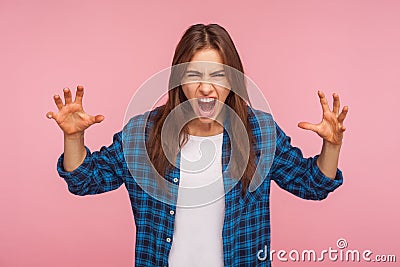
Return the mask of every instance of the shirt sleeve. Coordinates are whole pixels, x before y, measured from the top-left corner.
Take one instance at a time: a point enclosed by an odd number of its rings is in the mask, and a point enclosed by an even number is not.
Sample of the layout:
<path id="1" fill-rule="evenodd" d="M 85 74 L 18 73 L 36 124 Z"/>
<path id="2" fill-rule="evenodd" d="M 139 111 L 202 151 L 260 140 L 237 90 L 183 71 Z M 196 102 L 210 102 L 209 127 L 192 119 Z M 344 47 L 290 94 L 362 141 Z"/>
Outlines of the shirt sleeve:
<path id="1" fill-rule="evenodd" d="M 64 152 L 59 158 L 57 162 L 57 170 L 60 177 L 64 178 L 70 192 L 76 195 L 91 195 L 98 194 L 114 190 L 120 187 L 124 182 L 126 171 L 126 165 L 122 149 L 122 143 L 121 138 L 122 132 L 119 132 L 114 134 L 112 143 L 109 147 L 104 146 L 98 151 L 92 153 L 86 145 L 85 147 L 87 154 L 82 164 L 74 170 L 70 172 L 66 171 L 63 166 Z"/>
<path id="2" fill-rule="evenodd" d="M 334 179 L 332 179 L 323 174 L 316 162 L 319 156 L 304 158 L 300 149 L 291 145 L 291 138 L 285 134 L 281 128 L 275 123 L 276 131 L 276 147 L 274 160 L 271 168 L 272 178 L 280 187 L 303 199 L 320 200 L 325 199 L 329 193 L 333 191 L 343 183 L 343 177 L 341 169 L 337 169 L 336 175 Z"/>

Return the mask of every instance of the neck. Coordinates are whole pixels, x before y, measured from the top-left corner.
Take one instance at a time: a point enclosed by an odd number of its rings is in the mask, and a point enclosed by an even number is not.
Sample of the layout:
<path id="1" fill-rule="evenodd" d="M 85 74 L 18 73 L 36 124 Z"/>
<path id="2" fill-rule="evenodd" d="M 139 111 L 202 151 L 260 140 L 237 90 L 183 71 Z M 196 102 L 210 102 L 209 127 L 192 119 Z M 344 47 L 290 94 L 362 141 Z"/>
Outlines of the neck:
<path id="1" fill-rule="evenodd" d="M 196 136 L 211 136 L 215 135 L 220 134 L 223 132 L 223 126 L 218 123 L 219 122 L 213 121 L 209 123 L 203 122 L 202 122 L 197 119 L 192 121 L 188 124 L 188 134 Z"/>

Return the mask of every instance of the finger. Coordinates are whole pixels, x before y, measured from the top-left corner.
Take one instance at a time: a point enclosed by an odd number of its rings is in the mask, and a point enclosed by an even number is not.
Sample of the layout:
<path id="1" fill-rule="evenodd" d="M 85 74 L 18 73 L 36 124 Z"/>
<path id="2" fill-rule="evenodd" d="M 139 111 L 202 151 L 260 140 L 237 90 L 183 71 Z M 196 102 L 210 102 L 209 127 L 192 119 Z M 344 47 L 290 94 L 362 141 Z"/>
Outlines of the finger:
<path id="1" fill-rule="evenodd" d="M 78 87 L 77 85 L 77 88 L 75 100 L 74 102 L 82 105 L 82 100 L 84 92 L 84 90 L 83 86 L 79 85 Z"/>
<path id="2" fill-rule="evenodd" d="M 342 133 L 343 132 L 347 129 L 343 126 L 341 128 Z"/>
<path id="3" fill-rule="evenodd" d="M 51 119 L 55 117 L 55 113 L 54 113 L 50 111 L 47 113 L 46 112 L 46 117 L 49 119 Z"/>
<path id="4" fill-rule="evenodd" d="M 56 105 L 59 110 L 64 106 L 61 98 L 59 95 L 54 95 L 54 100 L 56 104 Z"/>
<path id="5" fill-rule="evenodd" d="M 339 114 L 340 108 L 340 102 L 339 95 L 335 93 L 333 93 L 333 112 L 337 115 Z"/>
<path id="6" fill-rule="evenodd" d="M 70 90 L 68 89 L 70 88 L 64 88 L 63 90 L 64 94 L 65 104 L 69 104 L 72 103 L 72 95 Z"/>
<path id="7" fill-rule="evenodd" d="M 318 96 L 319 94 L 320 101 L 322 108 L 323 112 L 326 113 L 324 112 L 328 112 L 330 111 L 329 107 L 328 102 L 323 92 L 322 91 L 318 91 Z"/>
<path id="8" fill-rule="evenodd" d="M 316 132 L 318 132 L 318 127 L 317 125 L 306 122 L 300 122 L 299 124 L 298 122 L 298 127 L 299 127 L 306 130 L 310 130 Z"/>
<path id="9" fill-rule="evenodd" d="M 348 106 L 344 106 L 346 107 L 343 107 L 342 111 L 338 117 L 337 119 L 339 123 L 343 123 L 344 119 L 345 119 L 348 112 Z"/>
<path id="10" fill-rule="evenodd" d="M 104 120 L 104 116 L 102 115 L 97 115 L 93 117 L 94 123 L 99 123 L 103 121 Z"/>

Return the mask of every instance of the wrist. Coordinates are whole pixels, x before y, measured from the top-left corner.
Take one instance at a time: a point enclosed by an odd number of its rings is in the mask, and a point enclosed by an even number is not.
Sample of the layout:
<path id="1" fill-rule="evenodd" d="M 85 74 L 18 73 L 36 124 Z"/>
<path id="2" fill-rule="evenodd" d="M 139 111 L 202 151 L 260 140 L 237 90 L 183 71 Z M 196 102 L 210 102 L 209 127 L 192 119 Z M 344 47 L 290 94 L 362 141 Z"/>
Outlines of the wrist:
<path id="1" fill-rule="evenodd" d="M 77 132 L 79 133 L 69 134 L 64 133 L 64 138 L 65 140 L 69 140 L 73 141 L 75 140 L 79 140 L 83 139 L 84 135 L 84 132 Z"/>
<path id="2" fill-rule="evenodd" d="M 323 146 L 328 149 L 333 150 L 340 150 L 342 143 L 343 142 L 337 143 L 339 144 L 335 143 L 332 143 L 323 139 Z"/>

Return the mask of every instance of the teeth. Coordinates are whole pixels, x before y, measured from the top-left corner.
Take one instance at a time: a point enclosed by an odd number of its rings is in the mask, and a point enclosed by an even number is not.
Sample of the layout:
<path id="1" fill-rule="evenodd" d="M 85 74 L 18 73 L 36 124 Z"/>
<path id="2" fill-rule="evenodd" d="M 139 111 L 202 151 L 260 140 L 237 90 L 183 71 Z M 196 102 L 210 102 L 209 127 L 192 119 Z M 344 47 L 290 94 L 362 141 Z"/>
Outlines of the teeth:
<path id="1" fill-rule="evenodd" d="M 201 102 L 208 103 L 214 101 L 214 99 L 212 98 L 199 98 L 200 103 Z"/>

